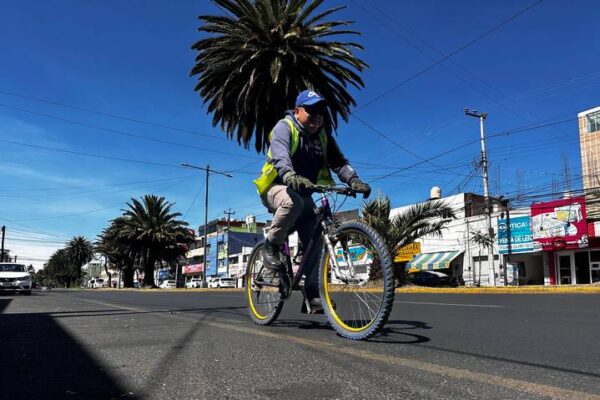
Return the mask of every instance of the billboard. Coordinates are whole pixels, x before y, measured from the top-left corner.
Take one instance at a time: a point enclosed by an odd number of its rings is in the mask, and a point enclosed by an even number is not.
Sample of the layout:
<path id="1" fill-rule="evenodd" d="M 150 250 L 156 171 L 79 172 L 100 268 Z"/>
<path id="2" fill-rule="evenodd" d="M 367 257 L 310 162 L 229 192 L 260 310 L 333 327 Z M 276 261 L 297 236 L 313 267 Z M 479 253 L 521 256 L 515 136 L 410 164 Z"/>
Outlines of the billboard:
<path id="1" fill-rule="evenodd" d="M 530 216 L 516 216 L 514 217 L 510 217 L 510 226 L 508 223 L 507 219 L 498 219 L 497 239 L 500 254 L 528 253 L 534 251 L 534 243 L 531 228 Z"/>
<path id="2" fill-rule="evenodd" d="M 543 250 L 577 249 L 588 246 L 588 239 L 586 219 L 585 197 L 577 197 L 535 204 L 531 205 L 531 223 L 533 238 L 535 243 L 541 246 Z"/>

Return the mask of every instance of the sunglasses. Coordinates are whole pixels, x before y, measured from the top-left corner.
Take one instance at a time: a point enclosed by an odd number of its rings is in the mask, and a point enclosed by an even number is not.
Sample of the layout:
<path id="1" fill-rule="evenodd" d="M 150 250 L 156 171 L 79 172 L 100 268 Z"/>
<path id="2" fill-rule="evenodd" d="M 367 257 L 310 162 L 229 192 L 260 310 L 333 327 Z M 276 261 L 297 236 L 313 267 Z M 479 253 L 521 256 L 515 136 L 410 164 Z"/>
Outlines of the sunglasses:
<path id="1" fill-rule="evenodd" d="M 308 115 L 325 115 L 327 111 L 327 106 L 317 105 L 315 106 L 302 106 Z"/>

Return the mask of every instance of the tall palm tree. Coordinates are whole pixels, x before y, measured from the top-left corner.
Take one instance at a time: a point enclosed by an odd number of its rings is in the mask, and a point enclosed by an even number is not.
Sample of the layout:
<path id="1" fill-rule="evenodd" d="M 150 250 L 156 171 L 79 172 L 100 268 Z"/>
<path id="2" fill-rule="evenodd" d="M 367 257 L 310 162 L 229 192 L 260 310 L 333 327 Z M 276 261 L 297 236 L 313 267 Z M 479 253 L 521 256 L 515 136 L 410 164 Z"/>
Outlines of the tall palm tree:
<path id="1" fill-rule="evenodd" d="M 386 243 L 391 254 L 395 255 L 401 247 L 411 243 L 418 239 L 428 235 L 439 236 L 448 223 L 456 217 L 453 209 L 442 201 L 429 201 L 413 205 L 394 217 L 390 219 L 391 205 L 390 197 L 380 195 L 376 198 L 365 202 L 362 211 L 362 219 L 380 234 Z M 396 278 L 401 282 L 404 276 L 404 270 L 397 265 L 395 266 Z"/>
<path id="2" fill-rule="evenodd" d="M 81 280 L 81 267 L 92 260 L 94 255 L 94 247 L 92 243 L 83 236 L 75 236 L 66 244 L 65 253 L 75 270 L 76 279 Z"/>
<path id="3" fill-rule="evenodd" d="M 355 42 L 330 39 L 339 35 L 355 35 L 360 33 L 347 29 L 352 21 L 325 21 L 326 17 L 345 7 L 338 7 L 316 12 L 324 0 L 213 0 L 227 15 L 203 15 L 198 18 L 204 23 L 197 29 L 210 35 L 196 42 L 192 47 L 197 53 L 195 65 L 189 74 L 199 76 L 195 89 L 208 105 L 207 112 L 213 114 L 213 126 L 220 125 L 230 139 L 234 137 L 247 148 L 253 136 L 256 152 L 264 151 L 269 143 L 268 133 L 288 108 L 292 108 L 295 98 L 300 91 L 307 89 L 315 90 L 328 99 L 331 115 L 326 116 L 328 129 L 337 129 L 339 115 L 347 122 L 350 114 L 350 107 L 357 104 L 346 89 L 349 84 L 357 88 L 365 87 L 358 73 L 368 66 L 353 54 L 353 50 L 362 49 L 361 45 Z"/>
<path id="4" fill-rule="evenodd" d="M 182 213 L 171 211 L 173 204 L 166 201 L 164 197 L 158 197 L 154 195 L 144 195 L 141 202 L 136 199 L 132 198 L 131 203 L 127 203 L 129 208 L 124 211 L 121 229 L 121 237 L 129 241 L 131 247 L 139 254 L 144 272 L 144 285 L 149 286 L 154 286 L 154 264 L 167 258 L 179 257 L 185 254 L 186 245 L 191 244 L 194 240 L 193 234 L 187 228 L 188 223 L 177 219 Z"/>

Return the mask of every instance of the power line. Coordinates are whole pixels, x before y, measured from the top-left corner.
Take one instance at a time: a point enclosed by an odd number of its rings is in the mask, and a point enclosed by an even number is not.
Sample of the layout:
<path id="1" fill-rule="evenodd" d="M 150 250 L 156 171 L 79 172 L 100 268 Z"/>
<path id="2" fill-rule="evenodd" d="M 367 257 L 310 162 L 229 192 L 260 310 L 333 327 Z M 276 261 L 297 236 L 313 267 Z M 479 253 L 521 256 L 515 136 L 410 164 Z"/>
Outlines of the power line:
<path id="1" fill-rule="evenodd" d="M 377 96 L 354 110 L 354 113 L 365 108 L 370 105 L 409 82 L 424 74 L 438 65 L 469 47 L 510 22 L 542 2 L 544 0 L 538 0 L 506 19 L 499 24 L 491 28 L 470 41 L 464 44 L 453 51 L 427 67 L 420 70 L 410 76 L 390 89 Z"/>
<path id="2" fill-rule="evenodd" d="M 0 142 L 20 146 L 34 148 L 63 153 L 81 156 L 97 158 L 125 162 L 157 166 L 175 168 L 180 168 L 180 165 L 154 162 L 138 160 L 121 158 L 81 152 L 61 149 L 44 146 L 35 145 L 0 139 Z"/>
<path id="3" fill-rule="evenodd" d="M 491 135 L 488 136 L 488 139 L 498 137 L 512 135 L 510 134 L 525 132 L 559 124 L 576 120 L 576 118 L 570 118 L 572 119 L 563 120 L 541 125 L 536 126 L 532 126 L 510 130 Z M 434 156 L 429 158 L 429 160 L 436 159 L 438 158 L 479 142 L 479 139 L 475 139 L 445 151 Z M 425 161 L 421 161 L 402 168 L 400 168 L 393 172 L 382 176 L 372 181 L 372 182 L 384 179 L 403 171 L 425 163 Z"/>
<path id="4" fill-rule="evenodd" d="M 76 125 L 82 126 L 107 132 L 123 136 L 131 137 L 147 141 L 170 145 L 183 148 L 192 149 L 200 151 L 243 158 L 257 159 L 257 157 L 253 156 L 235 153 L 216 150 L 195 146 L 190 144 L 186 144 L 149 137 L 124 131 L 99 126 L 72 120 L 22 108 L 0 103 L 0 107 L 3 107 L 40 116 L 65 122 Z"/>
<path id="5" fill-rule="evenodd" d="M 99 111 L 49 100 L 2 90 L 0 90 L 0 94 L 41 102 L 53 105 L 99 115 L 103 116 L 151 126 L 180 132 L 220 140 L 227 140 L 227 139 L 214 135 L 202 133 L 195 131 L 177 127 L 147 121 L 135 118 L 109 113 L 101 112 Z"/>
<path id="6" fill-rule="evenodd" d="M 82 212 L 62 215 L 37 218 L 16 219 L 13 221 L 37 221 L 55 219 L 60 219 L 81 216 L 94 213 L 121 206 L 123 206 L 123 202 L 105 207 L 89 210 Z M 177 181 L 159 189 L 155 191 L 160 192 L 191 178 L 192 177 L 187 177 L 177 180 Z"/>

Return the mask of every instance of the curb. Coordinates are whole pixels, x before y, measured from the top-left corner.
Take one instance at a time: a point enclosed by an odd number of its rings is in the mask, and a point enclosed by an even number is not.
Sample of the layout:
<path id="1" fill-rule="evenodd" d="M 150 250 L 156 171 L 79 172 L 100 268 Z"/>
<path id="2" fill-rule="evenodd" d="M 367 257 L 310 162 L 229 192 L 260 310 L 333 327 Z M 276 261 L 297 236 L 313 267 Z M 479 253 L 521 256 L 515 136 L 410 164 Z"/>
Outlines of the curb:
<path id="1" fill-rule="evenodd" d="M 600 294 L 600 286 L 596 285 L 540 286 L 500 287 L 464 287 L 452 288 L 414 287 L 396 287 L 396 294 L 416 294 L 420 293 L 427 294 Z M 125 288 L 118 289 L 113 288 L 99 288 L 92 291 L 121 291 L 149 293 L 200 293 L 204 292 L 217 293 L 241 293 L 246 290 L 243 288 L 193 288 L 159 289 Z"/>

